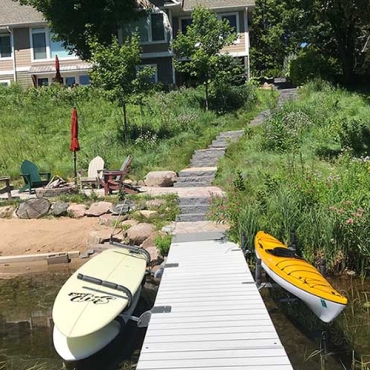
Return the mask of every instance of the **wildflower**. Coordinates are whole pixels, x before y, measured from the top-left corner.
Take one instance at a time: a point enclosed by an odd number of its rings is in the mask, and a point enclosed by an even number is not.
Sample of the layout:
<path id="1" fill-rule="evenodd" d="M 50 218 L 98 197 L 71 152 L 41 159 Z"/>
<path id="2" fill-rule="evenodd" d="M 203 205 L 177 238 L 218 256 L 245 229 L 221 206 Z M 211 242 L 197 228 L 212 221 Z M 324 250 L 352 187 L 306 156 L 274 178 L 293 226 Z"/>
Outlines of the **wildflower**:
<path id="1" fill-rule="evenodd" d="M 340 209 L 337 211 L 341 214 L 345 213 L 344 212 L 344 209 Z"/>
<path id="2" fill-rule="evenodd" d="M 353 224 L 354 220 L 351 218 L 349 218 L 346 222 L 346 224 Z"/>
<path id="3" fill-rule="evenodd" d="M 332 206 L 328 208 L 330 209 L 328 210 L 332 211 L 336 211 L 338 209 L 336 207 Z"/>
<path id="4" fill-rule="evenodd" d="M 358 208 L 358 212 L 360 213 L 363 213 L 364 211 L 364 209 L 362 208 Z"/>

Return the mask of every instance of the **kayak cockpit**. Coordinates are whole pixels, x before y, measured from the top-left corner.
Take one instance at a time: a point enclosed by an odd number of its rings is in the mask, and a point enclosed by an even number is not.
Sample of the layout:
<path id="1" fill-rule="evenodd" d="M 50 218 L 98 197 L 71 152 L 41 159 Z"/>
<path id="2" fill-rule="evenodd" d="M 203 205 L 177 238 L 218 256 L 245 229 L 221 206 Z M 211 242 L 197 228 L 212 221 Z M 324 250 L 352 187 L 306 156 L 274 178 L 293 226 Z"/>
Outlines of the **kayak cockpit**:
<path id="1" fill-rule="evenodd" d="M 268 253 L 278 257 L 293 258 L 297 259 L 301 259 L 293 250 L 283 247 L 276 247 L 272 249 L 266 249 L 265 251 Z"/>

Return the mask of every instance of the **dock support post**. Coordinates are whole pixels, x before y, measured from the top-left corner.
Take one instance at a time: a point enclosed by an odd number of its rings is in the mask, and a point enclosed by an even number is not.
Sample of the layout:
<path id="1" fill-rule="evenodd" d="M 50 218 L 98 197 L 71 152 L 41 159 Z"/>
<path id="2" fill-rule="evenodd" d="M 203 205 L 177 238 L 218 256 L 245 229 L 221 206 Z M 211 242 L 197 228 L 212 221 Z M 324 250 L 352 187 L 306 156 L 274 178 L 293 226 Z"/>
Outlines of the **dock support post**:
<path id="1" fill-rule="evenodd" d="M 258 288 L 261 284 L 262 282 L 261 269 L 262 271 L 261 259 L 257 258 L 256 261 L 256 265 L 255 274 L 256 284 Z"/>
<path id="2" fill-rule="evenodd" d="M 319 270 L 321 274 L 325 277 L 326 273 L 326 260 L 323 258 L 321 258 L 320 261 Z"/>

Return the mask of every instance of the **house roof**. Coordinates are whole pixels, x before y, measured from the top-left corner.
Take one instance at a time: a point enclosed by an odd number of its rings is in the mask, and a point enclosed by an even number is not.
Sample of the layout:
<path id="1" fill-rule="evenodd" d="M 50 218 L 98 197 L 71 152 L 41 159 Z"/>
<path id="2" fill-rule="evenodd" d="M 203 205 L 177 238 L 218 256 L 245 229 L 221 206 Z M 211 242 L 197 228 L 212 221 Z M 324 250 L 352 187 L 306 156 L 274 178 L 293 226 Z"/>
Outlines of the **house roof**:
<path id="1" fill-rule="evenodd" d="M 255 4 L 255 0 L 183 0 L 182 2 L 182 6 L 185 11 L 188 11 L 193 9 L 197 6 L 201 6 L 205 8 L 214 9 L 224 8 L 241 7 L 254 6 Z"/>
<path id="2" fill-rule="evenodd" d="M 74 71 L 72 72 L 81 71 L 85 71 L 89 70 L 92 66 L 90 63 L 82 62 L 76 62 L 75 64 L 71 65 L 65 65 L 61 64 L 60 67 L 60 71 L 63 72 L 67 72 Z M 31 66 L 31 67 L 28 72 L 32 74 L 46 74 L 55 73 L 55 69 L 54 62 L 53 64 L 40 66 Z"/>
<path id="3" fill-rule="evenodd" d="M 0 26 L 11 26 L 36 23 L 45 22 L 42 14 L 30 6 L 26 6 L 20 5 L 19 1 L 7 0 L 0 0 Z"/>

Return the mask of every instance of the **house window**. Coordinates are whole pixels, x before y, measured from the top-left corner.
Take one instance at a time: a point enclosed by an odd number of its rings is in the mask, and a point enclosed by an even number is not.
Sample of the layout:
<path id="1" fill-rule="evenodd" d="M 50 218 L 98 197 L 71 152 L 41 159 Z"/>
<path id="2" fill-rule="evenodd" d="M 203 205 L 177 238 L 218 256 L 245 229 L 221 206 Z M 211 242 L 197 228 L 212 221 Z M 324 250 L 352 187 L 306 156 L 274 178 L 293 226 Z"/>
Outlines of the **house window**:
<path id="1" fill-rule="evenodd" d="M 46 33 L 44 28 L 40 28 L 42 29 L 32 29 L 32 39 L 33 53 L 33 57 L 35 60 L 42 59 L 46 59 L 47 57 Z"/>
<path id="2" fill-rule="evenodd" d="M 54 34 L 46 28 L 33 28 L 31 31 L 31 40 L 32 52 L 33 60 L 45 60 L 55 59 L 56 54 L 60 58 L 74 58 L 77 56 L 72 53 L 72 54 L 62 46 L 62 42 L 54 40 Z"/>
<path id="3" fill-rule="evenodd" d="M 76 84 L 76 80 L 75 77 L 66 77 L 65 80 L 65 85 L 67 86 L 71 86 Z"/>
<path id="4" fill-rule="evenodd" d="M 10 80 L 0 80 L 0 86 L 4 86 L 5 87 L 10 86 Z"/>
<path id="5" fill-rule="evenodd" d="M 136 70 L 140 70 L 146 67 L 151 67 L 153 72 L 151 76 L 149 77 L 148 82 L 149 82 L 154 84 L 158 82 L 157 64 L 143 64 L 145 65 L 140 65 L 136 67 Z"/>
<path id="6" fill-rule="evenodd" d="M 136 22 L 126 25 L 123 29 L 123 40 L 127 40 L 127 37 L 131 37 L 134 32 L 137 32 L 140 38 L 140 43 L 157 42 L 166 41 L 166 36 L 165 32 L 163 14 L 161 13 L 153 13 L 147 18 L 141 18 Z"/>
<path id="7" fill-rule="evenodd" d="M 88 75 L 82 75 L 79 77 L 79 81 L 80 85 L 85 86 L 90 85 L 90 76 Z"/>
<path id="8" fill-rule="evenodd" d="M 58 41 L 54 40 L 55 35 L 52 32 L 50 35 L 50 54 L 51 58 L 55 58 L 56 54 L 58 57 L 59 58 L 64 58 L 68 57 L 75 56 L 70 54 L 69 51 L 64 48 L 61 41 Z"/>
<path id="9" fill-rule="evenodd" d="M 38 78 L 37 81 L 37 86 L 39 87 L 44 86 L 48 86 L 49 84 L 48 78 Z"/>
<path id="10" fill-rule="evenodd" d="M 161 13 L 157 14 L 151 14 L 151 25 L 152 41 L 161 41 L 165 40 L 164 24 L 163 19 L 163 15 L 164 14 Z"/>
<path id="11" fill-rule="evenodd" d="M 191 25 L 192 23 L 192 19 L 190 18 L 183 18 L 185 19 L 181 19 L 181 29 L 180 27 L 181 32 L 185 35 L 187 32 L 187 27 Z"/>
<path id="12" fill-rule="evenodd" d="M 221 15 L 221 20 L 228 20 L 229 24 L 233 30 L 235 32 L 239 32 L 239 28 L 237 14 L 223 14 L 225 15 Z"/>
<path id="13" fill-rule="evenodd" d="M 11 39 L 10 35 L 6 34 L 7 35 L 1 35 L 0 33 L 0 58 L 7 58 L 11 57 L 12 52 L 11 47 Z"/>

